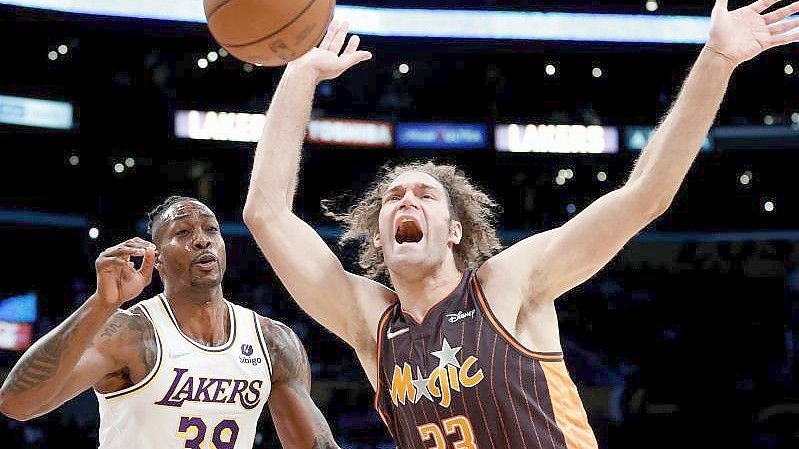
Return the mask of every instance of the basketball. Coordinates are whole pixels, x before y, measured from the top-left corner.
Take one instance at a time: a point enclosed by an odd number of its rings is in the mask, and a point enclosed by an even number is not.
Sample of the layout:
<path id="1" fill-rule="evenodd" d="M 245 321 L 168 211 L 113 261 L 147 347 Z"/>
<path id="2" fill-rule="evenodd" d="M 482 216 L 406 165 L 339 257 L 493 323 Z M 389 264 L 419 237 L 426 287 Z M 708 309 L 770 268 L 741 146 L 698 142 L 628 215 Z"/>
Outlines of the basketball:
<path id="1" fill-rule="evenodd" d="M 210 32 L 219 44 L 235 57 L 246 62 L 267 66 L 281 66 L 304 54 L 321 41 L 332 18 L 335 0 L 204 0 L 204 8 Z"/>

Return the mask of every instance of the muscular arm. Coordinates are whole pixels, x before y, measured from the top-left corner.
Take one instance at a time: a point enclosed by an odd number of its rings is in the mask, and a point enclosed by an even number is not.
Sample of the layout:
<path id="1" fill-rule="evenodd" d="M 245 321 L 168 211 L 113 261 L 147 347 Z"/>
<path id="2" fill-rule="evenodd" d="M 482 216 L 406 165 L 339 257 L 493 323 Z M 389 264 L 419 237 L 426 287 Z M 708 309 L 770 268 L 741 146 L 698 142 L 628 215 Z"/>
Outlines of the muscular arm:
<path id="1" fill-rule="evenodd" d="M 283 448 L 288 449 L 338 449 L 328 424 L 310 396 L 311 375 L 307 355 L 297 336 L 286 326 L 281 323 L 262 317 L 260 321 L 273 366 L 272 385 L 269 401 L 270 411 Z"/>
<path id="2" fill-rule="evenodd" d="M 152 367 L 152 337 L 143 317 L 102 304 L 93 296 L 62 323 L 34 344 L 16 364 L 6 379 L 0 392 L 0 409 L 5 415 L 18 420 L 27 420 L 49 412 L 93 385 L 111 391 L 122 388 L 131 383 L 131 376 L 136 376 Z"/>

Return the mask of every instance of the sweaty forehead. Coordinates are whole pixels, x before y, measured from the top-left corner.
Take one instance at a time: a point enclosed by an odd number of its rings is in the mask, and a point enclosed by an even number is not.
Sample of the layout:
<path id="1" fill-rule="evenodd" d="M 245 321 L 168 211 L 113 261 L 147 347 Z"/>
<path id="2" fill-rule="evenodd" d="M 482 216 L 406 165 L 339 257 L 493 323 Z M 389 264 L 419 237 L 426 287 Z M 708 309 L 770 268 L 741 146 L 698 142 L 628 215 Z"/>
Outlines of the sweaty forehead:
<path id="1" fill-rule="evenodd" d="M 169 222 L 184 218 L 197 218 L 204 216 L 215 218 L 214 213 L 206 206 L 199 202 L 186 200 L 174 204 L 161 214 L 161 223 L 165 224 Z"/>
<path id="2" fill-rule="evenodd" d="M 426 173 L 417 171 L 410 171 L 397 176 L 389 185 L 386 189 L 386 192 L 398 188 L 411 188 L 419 186 L 430 186 L 445 193 L 447 191 L 442 184 L 434 177 Z"/>

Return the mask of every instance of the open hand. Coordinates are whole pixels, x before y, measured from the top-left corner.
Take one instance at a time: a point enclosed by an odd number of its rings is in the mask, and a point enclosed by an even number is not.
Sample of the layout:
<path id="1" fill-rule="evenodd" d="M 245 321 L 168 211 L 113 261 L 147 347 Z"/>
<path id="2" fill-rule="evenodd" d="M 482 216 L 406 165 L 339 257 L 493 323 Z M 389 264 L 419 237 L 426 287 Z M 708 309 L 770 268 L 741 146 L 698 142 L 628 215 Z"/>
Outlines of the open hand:
<path id="1" fill-rule="evenodd" d="M 288 64 L 292 66 L 302 66 L 306 69 L 314 71 L 318 82 L 335 78 L 356 64 L 371 59 L 372 55 L 369 51 L 357 50 L 361 39 L 356 35 L 352 35 L 342 53 L 342 49 L 348 30 L 348 23 L 333 21 L 320 44 L 301 57 Z"/>
<path id="2" fill-rule="evenodd" d="M 98 257 L 95 262 L 97 281 L 97 296 L 110 304 L 118 306 L 138 296 L 151 281 L 156 257 L 156 245 L 139 238 L 133 238 L 103 251 Z M 131 257 L 144 257 L 141 266 L 138 271 L 130 260 Z"/>
<path id="3" fill-rule="evenodd" d="M 767 14 L 762 12 L 781 0 L 759 0 L 749 5 L 733 11 L 728 11 L 728 0 L 717 0 L 711 16 L 710 34 L 707 46 L 726 57 L 736 66 L 773 47 L 799 41 L 799 34 L 788 34 L 799 28 L 799 21 L 781 21 L 799 11 L 799 0 Z"/>

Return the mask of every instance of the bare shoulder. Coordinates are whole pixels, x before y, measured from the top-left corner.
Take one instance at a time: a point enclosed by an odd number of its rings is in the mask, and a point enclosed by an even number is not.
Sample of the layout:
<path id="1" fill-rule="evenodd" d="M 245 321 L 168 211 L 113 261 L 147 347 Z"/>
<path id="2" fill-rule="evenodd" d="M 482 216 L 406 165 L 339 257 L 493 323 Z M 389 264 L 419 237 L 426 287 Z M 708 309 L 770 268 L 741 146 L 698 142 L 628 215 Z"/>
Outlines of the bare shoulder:
<path id="1" fill-rule="evenodd" d="M 93 345 L 98 351 L 115 360 L 120 369 L 112 373 L 108 373 L 96 386 L 99 391 L 114 391 L 136 383 L 145 377 L 154 368 L 157 358 L 157 343 L 152 323 L 143 313 L 137 304 L 126 310 L 120 309 L 109 318 L 102 329 L 94 339 Z"/>
<path id="2" fill-rule="evenodd" d="M 270 358 L 272 362 L 272 384 L 299 382 L 306 385 L 310 385 L 310 369 L 307 354 L 302 344 L 294 331 L 282 322 L 258 315 L 258 318 Z"/>
<path id="3" fill-rule="evenodd" d="M 495 298 L 502 298 L 503 303 L 521 302 L 538 299 L 546 295 L 547 275 L 547 261 L 543 259 L 546 254 L 545 248 L 549 241 L 556 235 L 557 229 L 552 229 L 526 238 L 505 249 L 484 262 L 477 271 L 477 277 L 489 303 Z"/>
<path id="4" fill-rule="evenodd" d="M 363 315 L 361 324 L 354 319 L 351 324 L 358 328 L 352 333 L 358 337 L 352 343 L 353 348 L 359 353 L 372 353 L 377 344 L 377 330 L 381 317 L 389 307 L 395 304 L 398 300 L 397 294 L 392 290 L 379 282 L 357 275 L 351 275 L 357 277 L 359 286 L 357 302 L 360 310 Z"/>

